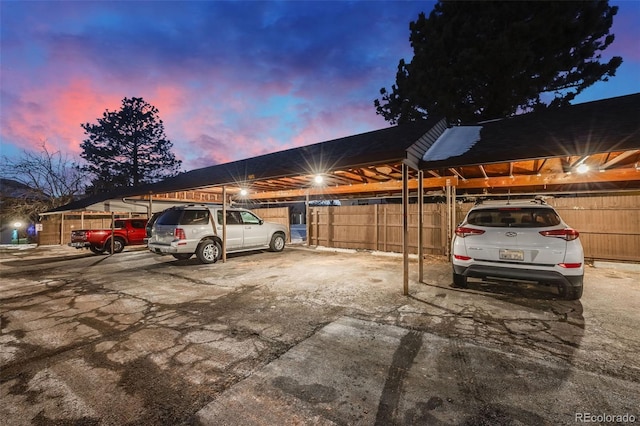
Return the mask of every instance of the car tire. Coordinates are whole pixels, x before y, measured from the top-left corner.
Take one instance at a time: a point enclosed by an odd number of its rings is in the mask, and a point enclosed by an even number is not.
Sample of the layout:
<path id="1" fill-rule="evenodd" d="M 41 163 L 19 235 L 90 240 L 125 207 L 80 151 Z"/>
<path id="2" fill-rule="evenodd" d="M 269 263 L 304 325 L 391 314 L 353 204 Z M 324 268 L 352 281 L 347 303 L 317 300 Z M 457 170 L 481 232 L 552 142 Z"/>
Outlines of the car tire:
<path id="1" fill-rule="evenodd" d="M 120 253 L 124 250 L 125 244 L 124 240 L 120 238 L 115 238 L 113 244 L 113 251 L 111 251 L 111 241 L 110 239 L 105 242 L 104 249 L 105 252 L 113 254 L 116 253 Z"/>
<path id="2" fill-rule="evenodd" d="M 173 257 L 178 260 L 187 260 L 191 258 L 193 254 L 191 253 L 179 253 L 175 254 L 172 254 Z"/>
<path id="3" fill-rule="evenodd" d="M 92 253 L 97 254 L 99 255 L 104 254 L 105 248 L 101 249 L 96 246 L 92 245 L 90 245 L 89 248 Z"/>
<path id="4" fill-rule="evenodd" d="M 215 263 L 221 257 L 222 251 L 221 245 L 218 241 L 210 240 L 206 240 L 201 242 L 198 246 L 196 251 L 196 255 L 200 262 L 207 264 Z"/>
<path id="5" fill-rule="evenodd" d="M 285 238 L 283 234 L 281 233 L 277 233 L 272 236 L 269 247 L 271 251 L 276 252 L 280 252 L 284 249 L 285 245 Z"/>
<path id="6" fill-rule="evenodd" d="M 454 271 L 452 278 L 453 282 L 453 286 L 457 288 L 467 288 L 467 277 L 463 275 L 459 274 L 456 274 Z"/>

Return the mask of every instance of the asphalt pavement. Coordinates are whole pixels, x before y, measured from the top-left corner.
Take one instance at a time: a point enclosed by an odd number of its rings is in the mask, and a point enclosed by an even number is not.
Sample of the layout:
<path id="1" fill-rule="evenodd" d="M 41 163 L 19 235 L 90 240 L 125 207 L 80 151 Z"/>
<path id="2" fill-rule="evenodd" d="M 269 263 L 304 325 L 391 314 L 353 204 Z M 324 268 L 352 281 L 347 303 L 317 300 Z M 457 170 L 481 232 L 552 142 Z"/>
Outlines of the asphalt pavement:
<path id="1" fill-rule="evenodd" d="M 290 424 L 365 425 L 414 424 L 505 425 L 608 424 L 640 422 L 640 273 L 633 268 L 587 267 L 584 296 L 580 301 L 562 301 L 553 288 L 521 283 L 471 281 L 468 290 L 454 289 L 450 283 L 450 266 L 444 258 L 427 257 L 424 283 L 417 283 L 417 262 L 411 261 L 410 296 L 402 295 L 402 258 L 361 252 L 336 252 L 291 246 L 281 253 L 261 251 L 229 256 L 228 262 L 208 265 L 153 255 L 140 246 L 112 256 L 98 256 L 79 250 L 56 246 L 16 250 L 0 249 L 0 417 L 8 425 L 55 424 L 159 424 L 254 425 Z"/>

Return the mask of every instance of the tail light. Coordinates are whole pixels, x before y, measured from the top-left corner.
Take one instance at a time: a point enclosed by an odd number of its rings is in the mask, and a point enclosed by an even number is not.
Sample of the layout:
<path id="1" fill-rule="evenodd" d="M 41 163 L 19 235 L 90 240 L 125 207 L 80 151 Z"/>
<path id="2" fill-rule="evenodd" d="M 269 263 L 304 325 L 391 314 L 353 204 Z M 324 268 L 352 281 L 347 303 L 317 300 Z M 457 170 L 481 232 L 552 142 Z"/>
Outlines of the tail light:
<path id="1" fill-rule="evenodd" d="M 460 226 L 456 228 L 455 233 L 457 236 L 463 238 L 467 236 L 474 235 L 480 235 L 486 232 L 483 230 L 461 226 Z"/>
<path id="2" fill-rule="evenodd" d="M 186 239 L 186 235 L 184 229 L 180 228 L 176 228 L 174 231 L 174 234 L 175 240 L 184 240 Z"/>
<path id="3" fill-rule="evenodd" d="M 582 265 L 582 263 L 560 263 L 558 265 L 564 268 L 572 269 L 573 268 L 580 268 Z"/>
<path id="4" fill-rule="evenodd" d="M 548 237 L 553 237 L 565 239 L 567 241 L 571 241 L 577 239 L 579 236 L 579 232 L 571 228 L 564 229 L 560 229 L 543 231 L 538 232 L 543 236 Z"/>
<path id="5" fill-rule="evenodd" d="M 454 254 L 454 257 L 455 259 L 464 261 L 471 260 L 472 258 L 468 256 L 458 255 L 459 254 Z"/>

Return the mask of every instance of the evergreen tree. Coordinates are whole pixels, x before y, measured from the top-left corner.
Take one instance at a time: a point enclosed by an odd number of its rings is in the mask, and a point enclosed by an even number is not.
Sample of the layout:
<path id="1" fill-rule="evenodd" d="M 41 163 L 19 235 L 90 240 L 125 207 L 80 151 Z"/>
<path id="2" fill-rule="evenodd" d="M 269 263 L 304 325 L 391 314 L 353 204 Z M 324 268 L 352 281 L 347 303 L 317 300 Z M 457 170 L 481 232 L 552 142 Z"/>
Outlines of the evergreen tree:
<path id="1" fill-rule="evenodd" d="M 93 191 L 98 192 L 120 187 L 136 186 L 140 184 L 155 182 L 178 174 L 181 163 L 171 151 L 173 145 L 165 136 L 163 122 L 158 118 L 158 109 L 147 103 L 141 98 L 123 98 L 122 107 L 119 111 L 106 111 L 101 118 L 97 119 L 98 124 L 86 123 L 82 125 L 88 138 L 82 142 L 81 147 L 83 151 L 80 155 L 87 163 L 81 169 L 92 174 Z"/>
<path id="2" fill-rule="evenodd" d="M 614 41 L 614 35 L 609 33 L 617 7 L 610 7 L 607 1 L 498 1 L 485 2 L 439 1 L 427 19 L 423 12 L 416 21 L 410 23 L 410 41 L 415 55 L 410 63 L 400 60 L 393 90 L 381 89 L 382 100 L 377 99 L 374 103 L 378 113 L 391 123 L 400 123 L 430 116 L 444 116 L 451 120 L 476 121 L 505 117 L 518 113 L 542 108 L 566 105 L 586 88 L 599 81 L 608 81 L 622 62 L 622 57 L 613 57 L 606 63 L 600 63 L 601 53 Z"/>

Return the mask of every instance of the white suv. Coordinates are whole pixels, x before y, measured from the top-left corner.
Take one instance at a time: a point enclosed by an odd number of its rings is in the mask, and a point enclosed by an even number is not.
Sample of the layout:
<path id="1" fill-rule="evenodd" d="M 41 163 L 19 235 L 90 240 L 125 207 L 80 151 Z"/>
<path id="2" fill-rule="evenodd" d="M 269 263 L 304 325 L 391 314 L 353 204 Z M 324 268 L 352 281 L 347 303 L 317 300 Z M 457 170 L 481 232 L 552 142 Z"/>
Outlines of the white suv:
<path id="1" fill-rule="evenodd" d="M 175 207 L 165 210 L 157 219 L 153 225 L 148 243 L 151 252 L 162 255 L 170 254 L 177 259 L 184 260 L 189 259 L 194 253 L 202 263 L 214 263 L 222 256 L 223 210 L 222 205 L 209 205 L 204 204 Z M 265 222 L 249 210 L 237 208 L 226 208 L 226 249 L 227 253 L 268 248 L 273 251 L 279 252 L 284 249 L 287 230 L 285 226 L 275 223 Z"/>
<path id="2" fill-rule="evenodd" d="M 583 292 L 584 256 L 578 232 L 567 225 L 553 208 L 537 198 L 537 200 L 488 202 L 474 206 L 468 213 L 464 220 L 456 229 L 452 244 L 453 284 L 457 287 L 467 287 L 467 277 L 523 280 L 556 285 L 561 296 L 570 300 L 580 299 Z"/>

